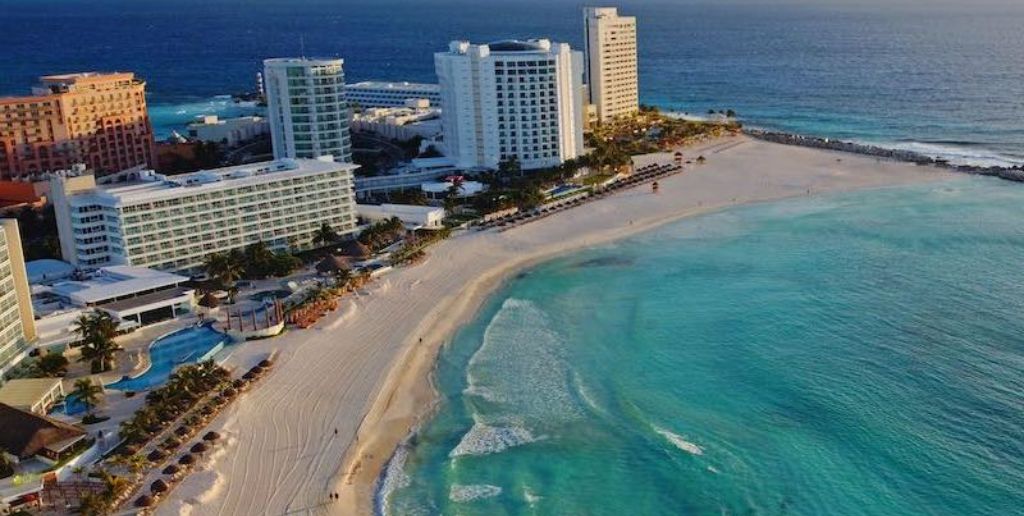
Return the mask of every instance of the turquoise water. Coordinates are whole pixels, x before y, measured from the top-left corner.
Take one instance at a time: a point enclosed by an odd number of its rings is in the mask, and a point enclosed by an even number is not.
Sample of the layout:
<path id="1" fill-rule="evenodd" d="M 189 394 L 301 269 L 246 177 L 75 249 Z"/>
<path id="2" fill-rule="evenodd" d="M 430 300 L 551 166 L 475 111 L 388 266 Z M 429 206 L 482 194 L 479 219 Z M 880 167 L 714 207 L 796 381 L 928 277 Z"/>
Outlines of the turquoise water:
<path id="1" fill-rule="evenodd" d="M 208 98 L 202 98 L 184 99 L 179 103 L 156 102 L 148 104 L 148 110 L 155 137 L 159 141 L 165 140 L 175 132 L 188 137 L 187 128 L 188 124 L 196 121 L 198 116 L 209 115 L 216 115 L 223 119 L 243 116 L 264 115 L 266 110 L 250 102 L 236 102 L 228 95 L 221 95 Z"/>
<path id="2" fill-rule="evenodd" d="M 557 260 L 524 273 L 498 292 L 440 355 L 436 379 L 443 398 L 436 415 L 389 467 L 380 497 L 388 514 L 751 514 L 992 515 L 1019 514 L 1024 501 L 1024 293 L 1020 264 L 1024 262 L 1024 186 L 1007 182 L 968 178 L 943 184 L 895 188 L 745 207 L 680 222 L 626 241 Z"/>
<path id="3" fill-rule="evenodd" d="M 135 378 L 126 377 L 104 387 L 111 389 L 126 391 L 140 391 L 159 386 L 166 382 L 173 370 L 180 365 L 199 362 L 213 352 L 219 345 L 230 343 L 230 338 L 226 335 L 207 326 L 185 328 L 155 340 L 150 349 L 151 368 Z"/>

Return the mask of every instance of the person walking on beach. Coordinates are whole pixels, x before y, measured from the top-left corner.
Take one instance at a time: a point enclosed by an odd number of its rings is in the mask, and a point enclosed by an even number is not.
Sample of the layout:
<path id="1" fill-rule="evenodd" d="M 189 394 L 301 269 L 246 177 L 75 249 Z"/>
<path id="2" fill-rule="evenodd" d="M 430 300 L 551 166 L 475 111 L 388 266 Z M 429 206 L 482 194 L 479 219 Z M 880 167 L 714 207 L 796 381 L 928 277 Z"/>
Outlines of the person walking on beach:
<path id="1" fill-rule="evenodd" d="M 337 436 L 338 434 L 338 430 L 336 427 L 334 430 L 334 435 Z"/>

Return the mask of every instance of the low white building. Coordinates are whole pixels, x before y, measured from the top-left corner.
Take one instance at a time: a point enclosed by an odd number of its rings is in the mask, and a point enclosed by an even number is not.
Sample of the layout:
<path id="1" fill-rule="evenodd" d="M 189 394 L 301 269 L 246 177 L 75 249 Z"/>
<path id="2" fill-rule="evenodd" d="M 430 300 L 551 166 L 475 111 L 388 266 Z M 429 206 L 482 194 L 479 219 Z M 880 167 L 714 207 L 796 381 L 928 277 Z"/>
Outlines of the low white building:
<path id="1" fill-rule="evenodd" d="M 367 109 L 353 115 L 350 126 L 353 130 L 371 132 L 389 139 L 404 141 L 408 141 L 417 137 L 428 139 L 439 137 L 442 132 L 440 117 L 440 110 L 419 105 L 415 102 L 410 102 L 407 107 L 383 108 L 375 108 Z"/>
<path id="2" fill-rule="evenodd" d="M 187 277 L 140 267 L 124 266 L 109 266 L 85 275 L 47 285 L 36 286 L 33 292 L 40 314 L 47 314 L 67 322 L 65 314 L 76 309 L 104 310 L 127 327 L 144 326 L 194 312 L 194 290 L 184 285 L 189 281 Z"/>
<path id="3" fill-rule="evenodd" d="M 423 99 L 429 101 L 429 105 L 435 107 L 441 107 L 440 85 L 436 84 L 430 84 L 403 82 L 365 81 L 345 86 L 347 100 L 350 106 L 358 110 L 383 107 L 401 107 L 406 105 L 406 101 L 413 99 Z"/>
<path id="4" fill-rule="evenodd" d="M 190 138 L 206 142 L 222 143 L 232 147 L 254 140 L 259 137 L 269 133 L 269 124 L 266 119 L 256 116 L 249 116 L 225 119 L 221 119 L 215 115 L 206 115 L 197 117 L 198 121 L 188 124 L 188 134 Z"/>
<path id="5" fill-rule="evenodd" d="M 443 229 L 444 209 L 430 206 L 391 204 L 372 205 L 368 204 L 359 204 L 356 209 L 360 217 L 373 222 L 398 217 L 409 230 L 426 229 Z"/>

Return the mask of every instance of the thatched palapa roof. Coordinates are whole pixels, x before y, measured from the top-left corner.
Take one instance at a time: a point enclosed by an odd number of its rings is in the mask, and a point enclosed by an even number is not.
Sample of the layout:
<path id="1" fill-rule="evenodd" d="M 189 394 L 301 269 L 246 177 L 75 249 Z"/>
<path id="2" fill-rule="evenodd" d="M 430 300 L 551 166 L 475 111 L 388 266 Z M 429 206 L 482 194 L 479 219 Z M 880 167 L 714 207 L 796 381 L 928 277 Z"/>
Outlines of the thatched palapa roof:
<path id="1" fill-rule="evenodd" d="M 347 270 L 351 268 L 348 261 L 345 257 L 334 255 L 330 255 L 321 260 L 316 266 L 317 271 L 323 274 L 335 273 L 343 270 Z"/>
<path id="2" fill-rule="evenodd" d="M 218 308 L 221 302 L 220 299 L 210 292 L 208 292 L 202 296 L 198 303 L 201 306 L 208 308 Z"/>

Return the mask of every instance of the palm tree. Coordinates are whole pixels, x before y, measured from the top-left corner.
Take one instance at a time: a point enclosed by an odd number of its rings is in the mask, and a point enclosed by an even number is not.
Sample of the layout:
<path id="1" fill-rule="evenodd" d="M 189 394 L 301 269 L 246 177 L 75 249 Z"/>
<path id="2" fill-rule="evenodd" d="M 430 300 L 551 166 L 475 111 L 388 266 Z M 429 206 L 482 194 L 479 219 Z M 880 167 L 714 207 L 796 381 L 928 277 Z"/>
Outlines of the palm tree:
<path id="1" fill-rule="evenodd" d="M 89 316 L 83 315 L 76 319 L 74 331 L 78 334 L 83 345 L 79 361 L 90 362 L 93 373 L 109 371 L 114 367 L 116 352 L 123 349 L 114 342 L 119 325 L 109 313 L 102 311 L 98 311 Z"/>
<path id="2" fill-rule="evenodd" d="M 338 235 L 328 223 L 324 222 L 314 233 L 312 241 L 314 245 L 328 245 L 338 240 Z"/>
<path id="3" fill-rule="evenodd" d="M 210 277 L 215 279 L 220 289 L 228 289 L 233 286 L 235 282 L 243 276 L 244 272 L 244 268 L 239 258 L 230 254 L 214 253 L 206 257 L 204 265 L 204 269 Z"/>
<path id="4" fill-rule="evenodd" d="M 444 209 L 450 216 L 453 211 L 458 205 L 458 200 L 463 189 L 463 180 L 461 176 L 454 178 L 445 195 L 444 201 Z"/>
<path id="5" fill-rule="evenodd" d="M 87 414 L 91 415 L 94 407 L 99 403 L 101 395 L 103 391 L 101 387 L 94 384 L 90 378 L 80 378 L 74 382 L 74 389 L 71 394 L 73 395 L 86 406 Z"/>
<path id="6" fill-rule="evenodd" d="M 351 269 L 343 268 L 344 269 L 339 269 L 334 272 L 334 278 L 336 287 L 343 289 L 347 287 L 352 279 L 352 273 Z"/>

